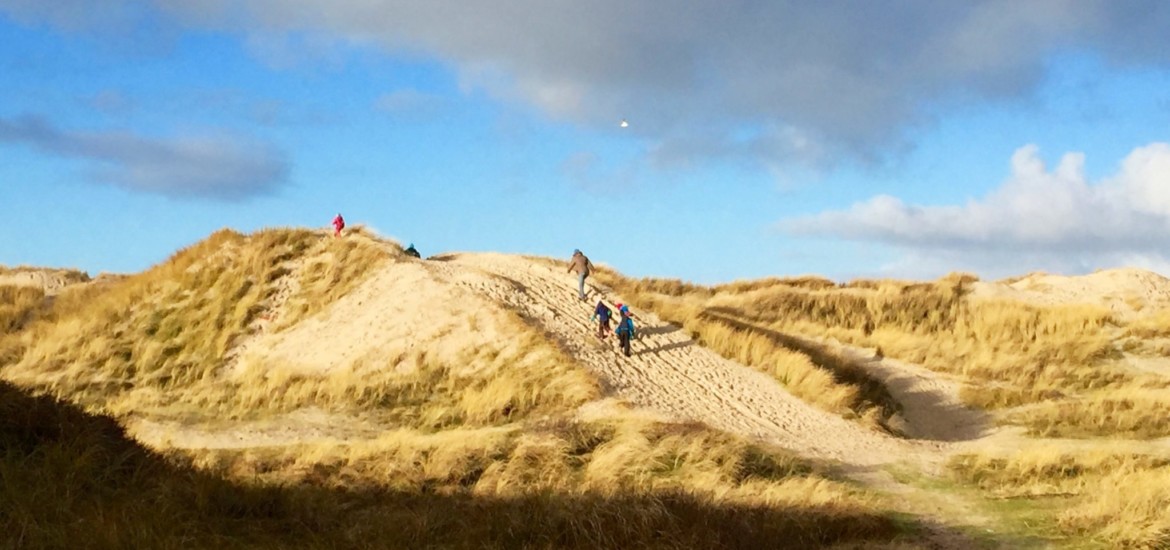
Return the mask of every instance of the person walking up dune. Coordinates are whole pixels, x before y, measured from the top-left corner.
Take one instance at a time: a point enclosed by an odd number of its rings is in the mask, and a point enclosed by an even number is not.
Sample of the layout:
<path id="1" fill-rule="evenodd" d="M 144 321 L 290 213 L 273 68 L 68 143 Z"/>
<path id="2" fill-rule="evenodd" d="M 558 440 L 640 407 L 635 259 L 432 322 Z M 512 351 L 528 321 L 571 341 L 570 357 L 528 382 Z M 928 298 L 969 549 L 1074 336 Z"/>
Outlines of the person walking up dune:
<path id="1" fill-rule="evenodd" d="M 635 327 L 628 305 L 622 305 L 619 310 L 622 318 L 619 322 L 615 331 L 618 337 L 622 352 L 627 357 L 631 357 L 631 341 L 636 335 Z"/>
<path id="2" fill-rule="evenodd" d="M 599 320 L 598 330 L 597 335 L 600 339 L 604 340 L 607 336 L 610 329 L 610 323 L 613 311 L 605 304 L 603 300 L 599 300 L 595 309 L 595 311 L 591 319 L 594 320 Z"/>
<path id="3" fill-rule="evenodd" d="M 594 268 L 591 262 L 579 249 L 575 249 L 569 263 L 567 272 L 577 271 L 578 275 L 579 291 L 578 296 L 580 300 L 584 301 L 586 297 L 584 288 L 585 280 Z"/>
<path id="4" fill-rule="evenodd" d="M 333 220 L 332 224 L 335 230 L 335 237 L 340 237 L 343 230 L 345 226 L 345 222 L 341 214 L 339 212 Z"/>

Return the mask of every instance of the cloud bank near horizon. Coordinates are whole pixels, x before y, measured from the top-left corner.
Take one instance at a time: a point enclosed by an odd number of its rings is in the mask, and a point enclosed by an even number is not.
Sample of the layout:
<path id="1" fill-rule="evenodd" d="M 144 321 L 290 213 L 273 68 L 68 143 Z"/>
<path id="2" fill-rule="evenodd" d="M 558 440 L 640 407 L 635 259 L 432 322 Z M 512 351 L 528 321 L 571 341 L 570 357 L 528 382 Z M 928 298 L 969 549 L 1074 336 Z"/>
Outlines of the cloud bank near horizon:
<path id="1" fill-rule="evenodd" d="M 1079 272 L 1120 265 L 1133 265 L 1165 271 L 1170 262 L 1170 143 L 1159 142 L 1136 148 L 1122 160 L 1116 173 L 1099 181 L 1088 181 L 1084 171 L 1084 153 L 1065 153 L 1055 168 L 1048 170 L 1035 145 L 1022 146 L 1012 155 L 1010 176 L 989 194 L 961 205 L 928 206 L 908 204 L 896 197 L 883 194 L 843 209 L 782 220 L 782 229 L 797 235 L 829 237 L 890 245 L 904 252 L 904 258 L 888 268 L 900 272 L 916 267 L 929 272 L 947 264 L 1001 274 L 1038 269 Z"/>

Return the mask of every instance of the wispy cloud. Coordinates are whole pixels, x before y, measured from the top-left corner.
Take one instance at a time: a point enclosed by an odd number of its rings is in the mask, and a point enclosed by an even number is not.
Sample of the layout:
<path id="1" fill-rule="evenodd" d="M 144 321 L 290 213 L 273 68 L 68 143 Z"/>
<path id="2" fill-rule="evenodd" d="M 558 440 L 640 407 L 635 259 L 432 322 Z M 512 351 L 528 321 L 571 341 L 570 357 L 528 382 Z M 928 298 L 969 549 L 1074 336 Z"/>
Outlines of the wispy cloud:
<path id="1" fill-rule="evenodd" d="M 410 88 L 404 88 L 383 94 L 376 99 L 374 105 L 375 109 L 382 112 L 399 116 L 406 116 L 417 117 L 434 115 L 441 110 L 445 102 L 442 96 L 425 92 Z"/>
<path id="2" fill-rule="evenodd" d="M 289 164 L 284 154 L 271 146 L 234 136 L 185 136 L 163 139 L 122 132 L 70 132 L 58 128 L 43 118 L 27 116 L 13 119 L 0 118 L 0 143 L 23 144 L 54 155 L 91 161 L 92 165 L 87 170 L 91 180 L 116 185 L 127 189 L 173 196 L 200 197 L 224 200 L 239 200 L 274 192 L 288 180 Z"/>
<path id="3" fill-rule="evenodd" d="M 940 259 L 952 266 L 964 265 L 997 272 L 1027 270 L 1040 268 L 1079 271 L 1125 263 L 1165 264 L 1170 254 L 1170 143 L 1154 143 L 1131 151 L 1114 175 L 1092 183 L 1084 174 L 1084 154 L 1066 153 L 1054 170 L 1047 169 L 1034 144 L 1017 149 L 1011 160 L 1011 175 L 1001 186 L 983 198 L 963 205 L 918 206 L 888 195 L 878 196 L 845 209 L 785 220 L 781 225 L 790 232 L 882 243 L 899 247 L 909 255 L 893 267 L 903 271 L 909 265 L 932 266 Z"/>
<path id="4" fill-rule="evenodd" d="M 135 101 L 120 91 L 107 89 L 85 98 L 85 104 L 100 112 L 113 115 L 127 114 L 135 109 L 136 105 Z"/>

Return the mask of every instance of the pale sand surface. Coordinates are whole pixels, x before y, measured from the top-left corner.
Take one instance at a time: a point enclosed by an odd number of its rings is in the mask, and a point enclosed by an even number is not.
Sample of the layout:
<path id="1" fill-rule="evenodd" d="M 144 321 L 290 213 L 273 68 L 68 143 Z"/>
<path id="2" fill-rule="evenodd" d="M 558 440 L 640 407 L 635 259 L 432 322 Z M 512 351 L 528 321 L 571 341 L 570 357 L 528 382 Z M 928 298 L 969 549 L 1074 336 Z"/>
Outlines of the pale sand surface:
<path id="1" fill-rule="evenodd" d="M 34 269 L 21 269 L 0 273 L 0 286 L 38 287 L 44 290 L 47 295 L 52 295 L 77 281 L 70 276 L 76 274 L 67 270 L 32 268 Z"/>
<path id="2" fill-rule="evenodd" d="M 1066 276 L 1037 273 L 1009 282 L 977 282 L 972 285 L 972 296 L 979 298 L 995 298 L 1016 300 L 1038 305 L 1094 305 L 1103 307 L 1123 317 L 1127 318 L 1139 312 L 1170 306 L 1170 279 L 1156 273 L 1136 268 L 1120 268 L 1099 271 L 1091 274 L 1078 276 Z"/>

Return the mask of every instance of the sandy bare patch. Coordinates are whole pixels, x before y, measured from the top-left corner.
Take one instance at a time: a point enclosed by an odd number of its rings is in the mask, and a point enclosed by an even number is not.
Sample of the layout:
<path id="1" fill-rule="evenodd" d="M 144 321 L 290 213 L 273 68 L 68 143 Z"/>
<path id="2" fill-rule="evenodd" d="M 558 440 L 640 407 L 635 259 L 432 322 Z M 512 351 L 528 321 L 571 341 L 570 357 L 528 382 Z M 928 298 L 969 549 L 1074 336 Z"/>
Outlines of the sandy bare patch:
<path id="1" fill-rule="evenodd" d="M 483 344 L 508 341 L 507 326 L 499 309 L 451 280 L 448 268 L 441 264 L 429 265 L 421 261 L 389 262 L 357 288 L 318 314 L 286 330 L 258 337 L 241 357 L 241 369 L 285 369 L 302 375 L 324 375 L 340 369 L 358 371 L 367 368 L 391 368 L 408 354 L 420 354 L 448 364 L 459 364 Z M 469 286 L 494 284 L 484 277 Z"/>
<path id="2" fill-rule="evenodd" d="M 576 300 L 575 278 L 542 263 L 501 254 L 464 254 L 451 257 L 447 266 L 473 268 L 507 283 L 475 287 L 493 301 L 516 309 L 556 339 L 576 359 L 599 376 L 611 392 L 632 403 L 680 421 L 698 421 L 723 430 L 771 442 L 804 455 L 859 464 L 880 464 L 917 459 L 940 449 L 944 443 L 905 441 L 877 432 L 815 408 L 788 393 L 779 383 L 765 374 L 732 362 L 695 343 L 688 335 L 649 312 L 637 312 L 643 336 L 634 343 L 634 355 L 628 359 L 617 352 L 613 337 L 604 342 L 597 338 L 590 317 L 599 297 L 612 303 L 621 299 L 604 288 L 592 287 L 589 301 Z"/>
<path id="3" fill-rule="evenodd" d="M 16 269 L 0 269 L 0 286 L 12 286 L 41 288 L 48 295 L 54 295 L 62 289 L 73 284 L 86 282 L 90 279 L 84 274 L 74 270 L 30 268 L 20 268 Z"/>
<path id="4" fill-rule="evenodd" d="M 1083 304 L 1101 306 L 1125 318 L 1146 309 L 1164 308 L 1170 305 L 1170 279 L 1156 273 L 1136 268 L 1120 268 L 1100 271 L 1083 276 L 1066 276 L 1037 273 L 1007 283 L 977 282 L 972 284 L 972 296 L 979 298 L 992 298 L 1016 300 L 1037 305 L 1066 305 Z"/>
<path id="5" fill-rule="evenodd" d="M 152 448 L 211 449 L 241 449 L 329 443 L 337 444 L 355 440 L 373 439 L 383 432 L 383 428 L 356 417 L 331 413 L 315 408 L 307 408 L 258 420 L 245 421 L 193 423 L 177 421 L 165 421 L 142 418 L 131 418 L 126 424 L 128 434 Z"/>

